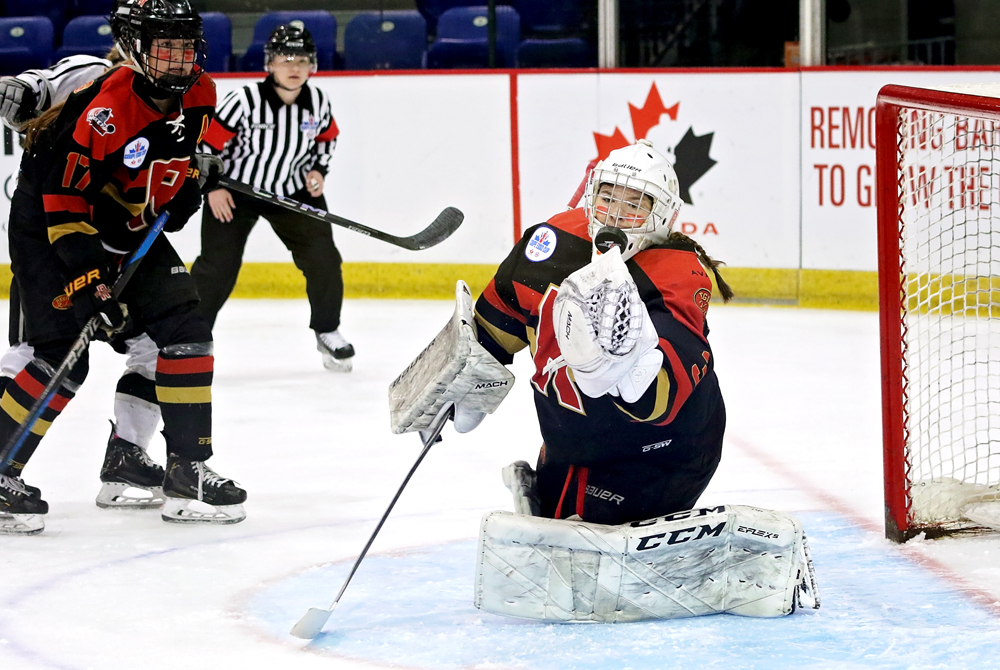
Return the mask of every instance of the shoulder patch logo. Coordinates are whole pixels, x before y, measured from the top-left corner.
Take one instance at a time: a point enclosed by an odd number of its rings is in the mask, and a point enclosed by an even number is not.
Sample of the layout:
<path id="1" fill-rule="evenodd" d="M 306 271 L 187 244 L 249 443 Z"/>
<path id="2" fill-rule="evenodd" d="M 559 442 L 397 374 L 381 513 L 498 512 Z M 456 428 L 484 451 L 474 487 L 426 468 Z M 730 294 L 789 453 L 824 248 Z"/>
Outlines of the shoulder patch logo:
<path id="1" fill-rule="evenodd" d="M 528 260 L 534 262 L 540 262 L 546 260 L 551 257 L 554 252 L 557 245 L 557 237 L 555 232 L 550 228 L 546 226 L 540 226 L 535 232 L 525 248 L 525 255 Z"/>
<path id="2" fill-rule="evenodd" d="M 304 134 L 306 138 L 310 140 L 314 139 L 317 134 L 319 122 L 312 114 L 308 114 L 300 125 L 300 129 Z"/>
<path id="3" fill-rule="evenodd" d="M 64 311 L 69 310 L 72 306 L 72 301 L 70 297 L 64 293 L 61 293 L 54 298 L 52 302 L 53 308 Z"/>
<path id="4" fill-rule="evenodd" d="M 707 314 L 711 297 L 711 291 L 705 288 L 701 288 L 695 292 L 693 297 L 696 305 L 703 314 Z"/>
<path id="5" fill-rule="evenodd" d="M 87 115 L 87 120 L 90 125 L 99 135 L 103 136 L 115 133 L 115 126 L 109 122 L 113 115 L 111 108 L 94 108 L 89 111 Z"/>
<path id="6" fill-rule="evenodd" d="M 130 168 L 137 168 L 141 166 L 146 156 L 149 146 L 149 142 L 145 137 L 140 137 L 130 143 L 125 147 L 123 159 L 124 165 Z"/>

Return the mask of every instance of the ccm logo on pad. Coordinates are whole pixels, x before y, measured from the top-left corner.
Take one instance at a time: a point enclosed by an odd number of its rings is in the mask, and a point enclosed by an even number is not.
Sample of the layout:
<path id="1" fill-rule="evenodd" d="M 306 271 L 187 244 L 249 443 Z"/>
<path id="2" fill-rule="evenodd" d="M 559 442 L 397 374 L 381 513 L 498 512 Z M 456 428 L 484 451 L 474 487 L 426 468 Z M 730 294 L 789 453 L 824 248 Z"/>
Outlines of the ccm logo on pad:
<path id="1" fill-rule="evenodd" d="M 641 537 L 635 551 L 639 551 L 656 548 L 662 544 L 661 542 L 652 542 L 667 537 L 666 544 L 671 545 L 682 543 L 693 540 L 699 540 L 705 537 L 715 537 L 720 536 L 726 525 L 726 521 L 722 521 L 717 526 L 713 527 L 707 524 L 699 526 L 681 529 L 669 532 L 669 538 L 667 533 L 662 533 Z M 691 536 L 698 530 L 697 536 Z"/>

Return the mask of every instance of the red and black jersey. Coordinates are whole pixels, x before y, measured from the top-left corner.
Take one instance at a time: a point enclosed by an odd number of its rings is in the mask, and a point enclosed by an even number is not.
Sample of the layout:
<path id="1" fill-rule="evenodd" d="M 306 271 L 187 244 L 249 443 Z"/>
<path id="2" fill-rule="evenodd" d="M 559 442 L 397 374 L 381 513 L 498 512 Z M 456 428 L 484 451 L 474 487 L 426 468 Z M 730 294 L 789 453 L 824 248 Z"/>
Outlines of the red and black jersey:
<path id="1" fill-rule="evenodd" d="M 163 114 L 150 97 L 151 88 L 144 76 L 127 67 L 117 67 L 71 94 L 53 126 L 37 140 L 32 152 L 23 158 L 18 188 L 41 200 L 47 237 L 70 272 L 104 265 L 104 250 L 131 252 L 142 242 L 148 227 L 141 214 L 148 205 L 159 212 L 180 188 L 189 173 L 189 161 L 213 119 L 216 100 L 215 83 L 204 73 L 171 112 Z"/>
<path id="2" fill-rule="evenodd" d="M 699 436 L 722 403 L 709 342 L 706 315 L 713 287 L 690 242 L 650 247 L 626 261 L 658 334 L 664 362 L 656 380 L 638 401 L 630 404 L 611 394 L 592 399 L 579 391 L 568 366 L 544 373 L 546 365 L 561 355 L 553 330 L 552 306 L 563 279 L 591 261 L 592 246 L 583 209 L 573 209 L 529 229 L 501 265 L 476 305 L 479 339 L 501 362 L 509 363 L 514 353 L 528 345 L 536 367 L 531 381 L 545 447 L 545 458 L 582 465 L 647 455 L 655 460 L 684 460 L 698 457 Z"/>

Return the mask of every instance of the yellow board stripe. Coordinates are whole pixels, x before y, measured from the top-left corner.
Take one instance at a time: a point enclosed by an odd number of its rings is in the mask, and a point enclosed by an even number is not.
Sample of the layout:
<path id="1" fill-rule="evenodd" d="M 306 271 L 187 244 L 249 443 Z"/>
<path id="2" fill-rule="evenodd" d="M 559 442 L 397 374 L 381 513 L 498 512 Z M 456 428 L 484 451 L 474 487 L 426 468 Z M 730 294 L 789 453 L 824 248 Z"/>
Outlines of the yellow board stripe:
<path id="1" fill-rule="evenodd" d="M 29 414 L 29 410 L 20 405 L 10 394 L 4 393 L 2 399 L 0 399 L 0 407 L 19 424 L 23 423 Z M 44 436 L 51 425 L 51 422 L 37 419 L 30 432 L 40 436 Z"/>
<path id="2" fill-rule="evenodd" d="M 64 236 L 73 233 L 83 233 L 89 235 L 95 235 L 99 233 L 94 227 L 84 222 L 71 222 L 73 223 L 60 224 L 48 227 L 47 231 L 50 244 Z"/>
<path id="3" fill-rule="evenodd" d="M 156 386 L 156 391 L 157 399 L 160 403 L 177 404 L 202 404 L 211 403 L 212 399 L 210 386 L 195 387 L 168 387 Z"/>

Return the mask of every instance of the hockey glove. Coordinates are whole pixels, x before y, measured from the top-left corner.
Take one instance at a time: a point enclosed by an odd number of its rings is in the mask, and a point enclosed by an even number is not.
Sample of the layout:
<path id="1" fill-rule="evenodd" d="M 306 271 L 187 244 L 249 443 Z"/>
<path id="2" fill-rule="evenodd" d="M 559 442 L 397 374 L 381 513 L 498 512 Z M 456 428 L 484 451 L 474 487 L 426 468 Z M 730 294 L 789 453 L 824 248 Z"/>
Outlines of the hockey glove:
<path id="1" fill-rule="evenodd" d="M 224 169 L 224 165 L 222 159 L 215 155 L 204 153 L 198 153 L 193 156 L 193 161 L 198 172 L 198 184 L 200 189 L 203 194 L 217 189 Z"/>
<path id="2" fill-rule="evenodd" d="M 198 181 L 192 178 L 187 178 L 174 196 L 161 208 L 155 199 L 143 210 L 144 221 L 151 227 L 161 212 L 170 213 L 164 228 L 165 232 L 176 232 L 182 229 L 187 222 L 201 207 L 202 199 Z"/>
<path id="3" fill-rule="evenodd" d="M 12 129 L 19 130 L 29 120 L 36 116 L 37 97 L 31 86 L 15 77 L 0 77 L 0 116 Z"/>
<path id="4" fill-rule="evenodd" d="M 110 336 L 124 330 L 127 324 L 127 307 L 112 297 L 111 291 L 105 282 L 102 271 L 96 268 L 82 273 L 67 285 L 66 292 L 71 298 L 78 315 L 87 320 L 94 316 L 98 316 L 100 327 Z"/>
<path id="5" fill-rule="evenodd" d="M 576 383 L 585 395 L 595 398 L 610 393 L 630 403 L 638 400 L 655 379 L 663 360 L 662 353 L 657 349 L 658 335 L 617 246 L 565 278 L 554 301 L 553 322 L 562 360 L 553 361 L 550 366 L 564 363 L 573 370 Z"/>

